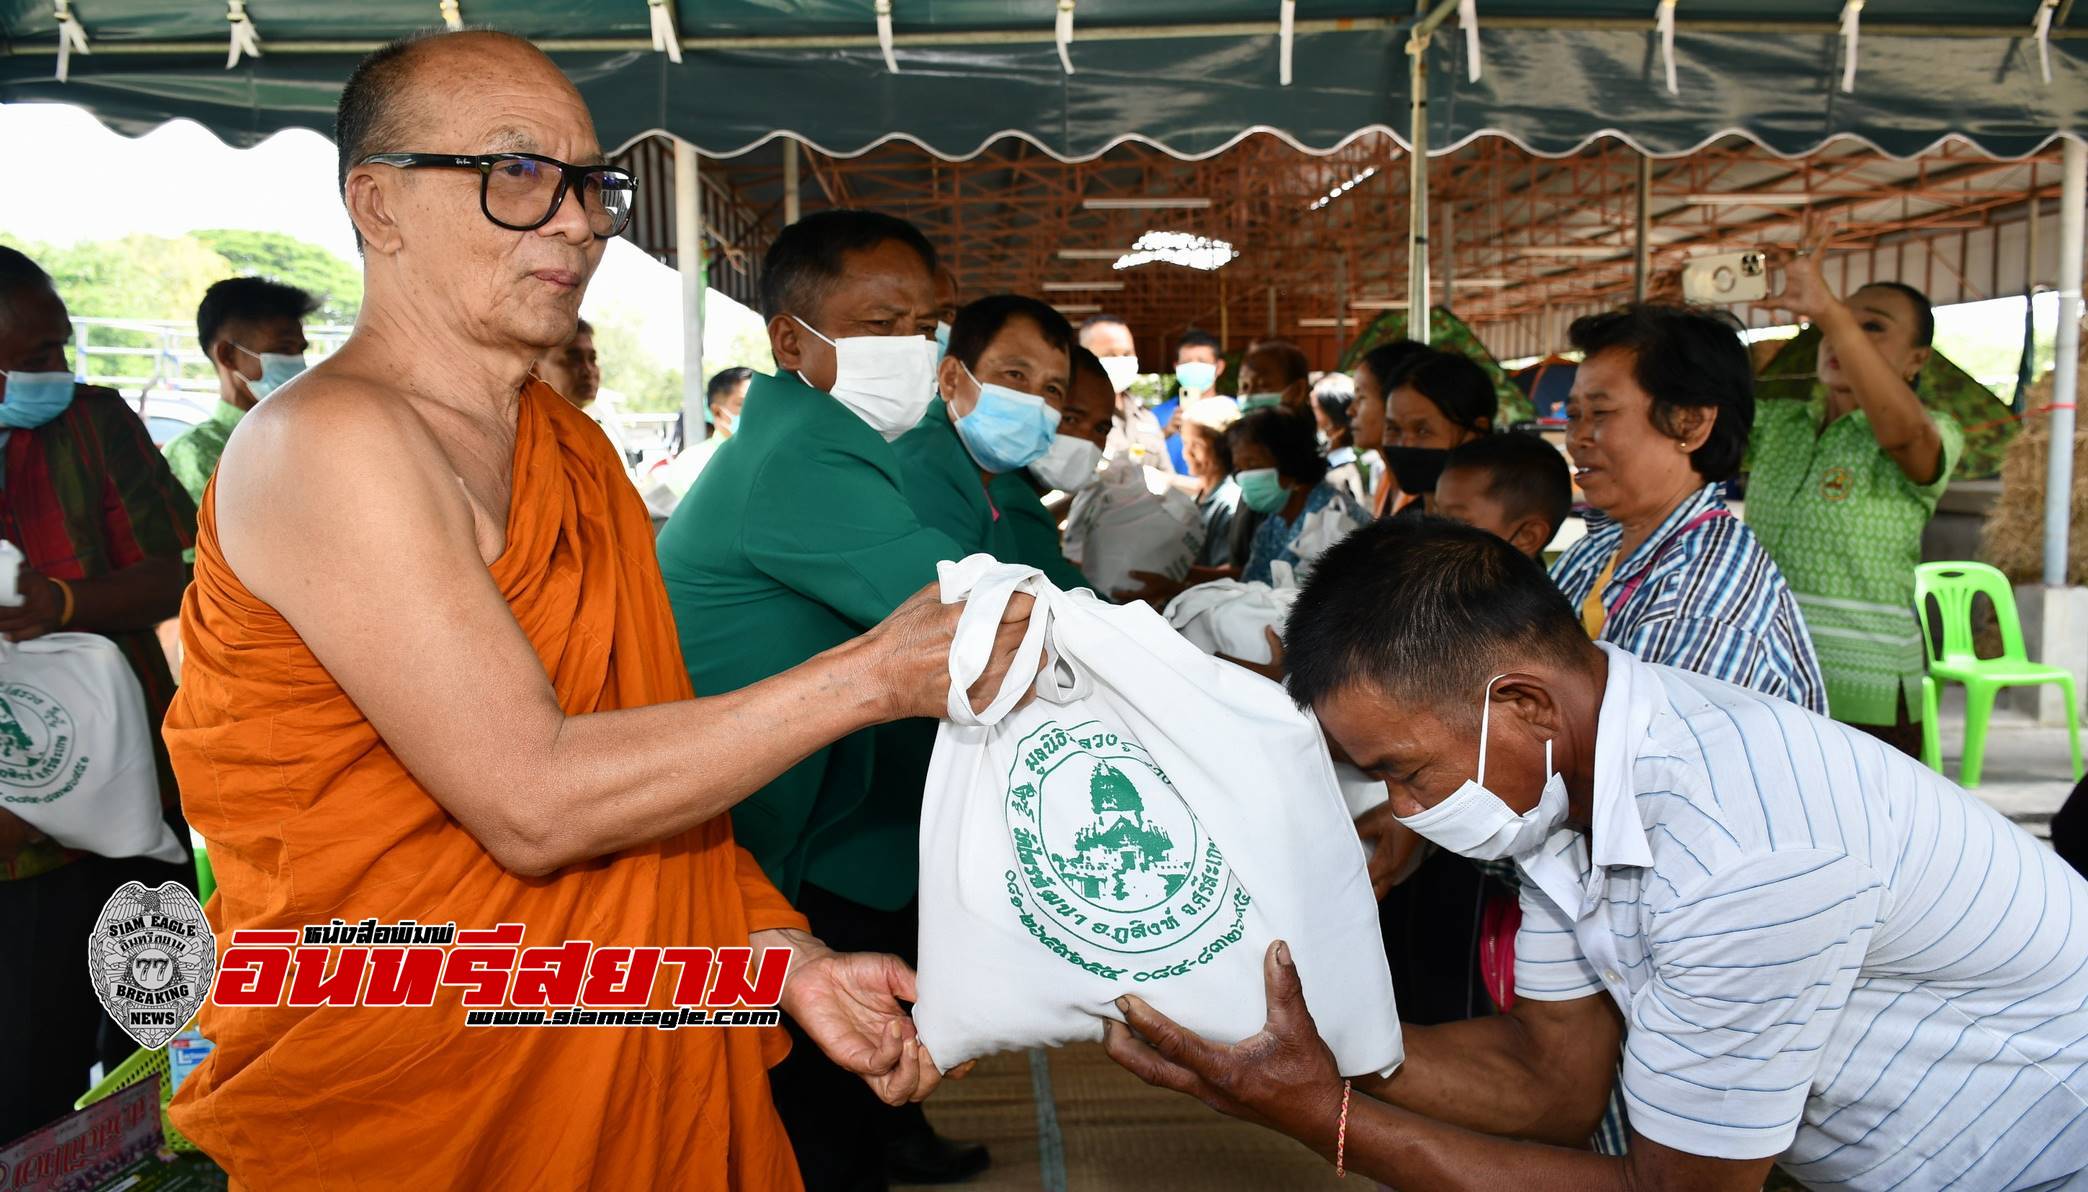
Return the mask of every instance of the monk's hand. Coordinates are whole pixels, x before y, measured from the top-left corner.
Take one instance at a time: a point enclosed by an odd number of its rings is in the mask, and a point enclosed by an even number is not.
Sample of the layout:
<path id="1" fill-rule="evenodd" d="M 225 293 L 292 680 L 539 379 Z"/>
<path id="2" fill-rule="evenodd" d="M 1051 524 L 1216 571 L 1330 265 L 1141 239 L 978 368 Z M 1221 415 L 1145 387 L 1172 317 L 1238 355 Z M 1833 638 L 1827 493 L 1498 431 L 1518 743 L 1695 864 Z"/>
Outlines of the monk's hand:
<path id="1" fill-rule="evenodd" d="M 1343 1087 L 1333 1054 L 1317 1032 L 1286 944 L 1279 940 L 1270 947 L 1264 962 L 1268 1010 L 1263 1031 L 1231 1047 L 1221 1046 L 1190 1033 L 1133 994 L 1118 998 L 1117 1005 L 1129 1024 L 1107 1022 L 1104 1046 L 1113 1060 L 1148 1083 L 1192 1096 L 1222 1112 L 1281 1132 L 1332 1155 Z"/>
<path id="2" fill-rule="evenodd" d="M 25 567 L 19 572 L 17 583 L 22 603 L 16 606 L 0 606 L 0 635 L 17 642 L 33 639 L 58 630 L 64 602 L 56 584 L 43 575 Z"/>
<path id="3" fill-rule="evenodd" d="M 836 1064 L 861 1076 L 886 1104 L 900 1105 L 925 1099 L 941 1081 L 940 1072 L 918 1038 L 904 1003 L 915 1000 L 914 972 L 896 956 L 884 953 L 836 952 L 805 932 L 779 931 L 794 953 L 780 1006 Z"/>
<path id="4" fill-rule="evenodd" d="M 964 603 L 945 604 L 939 598 L 939 584 L 929 584 L 910 598 L 862 639 L 872 652 L 871 676 L 884 687 L 887 719 L 922 717 L 941 719 L 947 714 L 947 696 L 950 686 L 949 654 Z M 975 711 L 990 703 L 1014 662 L 1017 649 L 1027 629 L 1033 600 L 1027 593 L 1015 593 L 1006 605 L 987 667 L 968 693 Z"/>
<path id="5" fill-rule="evenodd" d="M 1427 844 L 1420 835 L 1398 823 L 1388 801 L 1370 809 L 1354 820 L 1358 833 L 1369 852 L 1367 869 L 1375 897 L 1382 900 L 1393 887 L 1406 881 L 1428 856 Z"/>

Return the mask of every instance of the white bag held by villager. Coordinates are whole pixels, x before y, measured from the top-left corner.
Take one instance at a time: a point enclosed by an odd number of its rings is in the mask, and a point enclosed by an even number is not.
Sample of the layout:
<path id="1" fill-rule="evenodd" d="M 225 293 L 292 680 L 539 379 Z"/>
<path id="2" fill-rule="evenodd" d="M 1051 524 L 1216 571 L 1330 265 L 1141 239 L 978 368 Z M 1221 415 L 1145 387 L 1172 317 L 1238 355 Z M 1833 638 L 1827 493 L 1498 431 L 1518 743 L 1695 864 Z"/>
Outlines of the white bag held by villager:
<path id="1" fill-rule="evenodd" d="M 64 632 L 17 643 L 0 640 L 0 805 L 61 845 L 112 857 L 144 856 L 175 864 L 188 855 L 163 818 L 147 709 L 142 688 L 118 647 L 103 636 Z"/>
<path id="2" fill-rule="evenodd" d="M 1309 576 L 1319 557 L 1365 523 L 1356 519 L 1342 502 L 1334 502 L 1306 516 L 1290 549 L 1298 560 L 1295 579 L 1301 584 Z"/>
<path id="3" fill-rule="evenodd" d="M 1164 615 L 1171 626 L 1202 651 L 1248 662 L 1266 665 L 1273 657 L 1265 632 L 1273 628 L 1280 634 L 1299 591 L 1293 585 L 1227 580 L 1210 581 L 1185 590 L 1167 605 Z"/>
<path id="4" fill-rule="evenodd" d="M 1178 580 L 1187 574 L 1203 545 L 1206 529 L 1194 498 L 1173 485 L 1167 474 L 1128 460 L 1117 460 L 1102 471 L 1096 482 L 1077 494 L 1068 512 L 1064 536 L 1064 555 L 1106 594 L 1140 587 L 1129 573 L 1143 571 Z"/>
<path id="5" fill-rule="evenodd" d="M 941 599 L 966 602 L 950 656 L 949 718 L 940 727 L 926 787 L 921 836 L 919 995 L 913 1018 L 929 1053 L 943 1068 L 1008 1049 L 1100 1039 L 1117 997 L 1134 992 L 1188 1029 L 1228 1045 L 1259 1032 L 1267 1016 L 1262 957 L 1274 939 L 1287 940 L 1316 1019 L 1344 1074 L 1390 1071 L 1404 1054 L 1388 968 L 1365 864 L 1316 722 L 1271 681 L 1198 651 L 1144 605 L 1111 606 L 1085 591 L 1061 592 L 1035 570 L 978 555 L 941 566 Z M 1019 591 L 1036 599 L 1015 669 L 988 708 L 974 714 L 966 693 L 983 672 L 1006 604 Z M 1039 698 L 1018 709 L 1032 673 Z"/>

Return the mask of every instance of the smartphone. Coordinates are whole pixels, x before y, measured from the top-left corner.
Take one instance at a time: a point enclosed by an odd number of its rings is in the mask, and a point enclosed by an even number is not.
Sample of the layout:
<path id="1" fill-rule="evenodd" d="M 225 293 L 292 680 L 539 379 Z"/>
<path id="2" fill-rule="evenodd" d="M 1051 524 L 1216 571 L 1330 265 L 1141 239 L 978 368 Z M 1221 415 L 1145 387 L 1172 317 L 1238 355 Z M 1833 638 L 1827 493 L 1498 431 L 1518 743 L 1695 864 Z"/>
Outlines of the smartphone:
<path id="1" fill-rule="evenodd" d="M 1768 296 L 1768 281 L 1765 255 L 1757 250 L 1696 257 L 1686 262 L 1682 274 L 1682 289 L 1685 300 L 1694 303 L 1729 304 L 1757 301 Z"/>

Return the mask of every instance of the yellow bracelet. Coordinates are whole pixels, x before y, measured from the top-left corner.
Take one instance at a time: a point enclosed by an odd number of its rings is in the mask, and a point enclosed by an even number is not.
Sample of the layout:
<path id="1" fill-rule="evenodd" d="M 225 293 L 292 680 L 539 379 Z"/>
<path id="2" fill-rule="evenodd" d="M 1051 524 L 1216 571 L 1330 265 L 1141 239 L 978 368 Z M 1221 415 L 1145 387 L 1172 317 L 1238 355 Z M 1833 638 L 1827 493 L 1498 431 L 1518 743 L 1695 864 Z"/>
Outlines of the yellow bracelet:
<path id="1" fill-rule="evenodd" d="M 75 609 L 75 598 L 72 590 L 66 581 L 53 577 L 47 577 L 48 581 L 58 589 L 63 599 L 62 609 L 57 624 L 61 629 L 71 622 Z"/>

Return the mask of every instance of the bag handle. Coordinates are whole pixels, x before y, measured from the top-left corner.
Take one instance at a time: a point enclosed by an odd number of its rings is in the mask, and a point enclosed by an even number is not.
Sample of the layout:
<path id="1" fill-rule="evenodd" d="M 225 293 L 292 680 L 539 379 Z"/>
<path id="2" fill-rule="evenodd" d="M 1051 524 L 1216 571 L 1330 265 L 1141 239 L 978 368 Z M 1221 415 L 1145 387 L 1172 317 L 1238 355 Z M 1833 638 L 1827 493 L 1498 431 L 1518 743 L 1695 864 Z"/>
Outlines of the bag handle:
<path id="1" fill-rule="evenodd" d="M 964 602 L 948 658 L 951 683 L 946 700 L 947 719 L 963 726 L 995 725 L 1016 706 L 1034 683 L 1051 620 L 1052 601 L 1058 594 L 1037 568 L 996 562 L 990 555 L 976 554 L 957 562 L 944 561 L 938 565 L 942 602 Z M 992 701 L 984 710 L 973 711 L 969 690 L 985 673 L 1006 607 L 1017 592 L 1031 595 L 1035 603 L 1013 664 Z"/>

